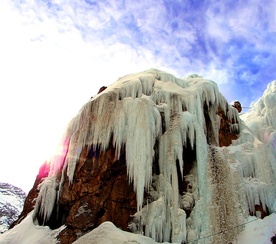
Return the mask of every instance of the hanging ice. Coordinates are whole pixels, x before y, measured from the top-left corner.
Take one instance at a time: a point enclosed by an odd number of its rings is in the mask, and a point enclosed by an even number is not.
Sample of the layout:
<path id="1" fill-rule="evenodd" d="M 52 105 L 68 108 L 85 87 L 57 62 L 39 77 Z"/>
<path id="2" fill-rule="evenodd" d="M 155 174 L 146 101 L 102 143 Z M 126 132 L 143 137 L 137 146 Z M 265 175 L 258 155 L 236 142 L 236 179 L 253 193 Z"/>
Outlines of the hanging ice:
<path id="1" fill-rule="evenodd" d="M 138 225 L 138 231 L 145 230 L 145 234 L 158 241 L 171 241 L 178 242 L 185 241 L 187 236 L 199 238 L 212 232 L 215 227 L 215 220 L 218 216 L 213 214 L 211 209 L 220 209 L 219 202 L 214 206 L 215 191 L 218 183 L 213 180 L 216 173 L 211 167 L 212 155 L 218 159 L 212 163 L 220 163 L 224 172 L 230 172 L 228 160 L 223 158 L 220 150 L 215 148 L 218 143 L 218 132 L 219 126 L 218 107 L 229 120 L 236 124 L 232 126 L 233 130 L 239 130 L 240 122 L 236 110 L 229 105 L 225 99 L 219 92 L 216 83 L 195 75 L 180 79 L 159 70 L 152 69 L 141 73 L 123 77 L 94 98 L 87 102 L 76 117 L 70 122 L 64 136 L 63 156 L 53 159 L 51 163 L 50 175 L 41 186 L 41 190 L 38 198 L 37 205 L 41 204 L 40 209 L 45 219 L 49 218 L 58 195 L 56 188 L 62 191 L 62 181 L 66 175 L 72 183 L 75 169 L 82 150 L 85 146 L 94 149 L 106 150 L 111 143 L 116 149 L 118 157 L 125 149 L 128 176 L 134 187 L 137 197 L 137 210 L 136 217 L 141 221 Z M 186 223 L 186 214 L 182 207 L 187 203 L 188 196 L 181 197 L 178 182 L 184 178 L 183 171 L 185 163 L 184 156 L 187 146 L 195 152 L 194 165 L 190 175 L 186 176 L 193 185 L 193 191 L 189 196 L 196 203 Z M 154 199 L 148 205 L 144 203 L 144 192 L 154 192 Z M 250 162 L 242 168 L 245 175 L 254 172 L 254 163 Z M 160 170 L 158 175 L 152 171 L 153 163 L 157 163 Z M 207 131 L 211 129 L 214 136 L 208 139 Z M 62 174 L 58 188 L 56 185 L 57 177 Z M 265 189 L 263 198 L 269 198 L 268 194 Z M 156 187 L 153 191 L 152 187 L 153 181 Z M 206 121 L 206 113 L 208 113 L 208 121 Z M 158 162 L 154 162 L 157 155 Z M 254 198 L 247 194 L 249 199 Z"/>

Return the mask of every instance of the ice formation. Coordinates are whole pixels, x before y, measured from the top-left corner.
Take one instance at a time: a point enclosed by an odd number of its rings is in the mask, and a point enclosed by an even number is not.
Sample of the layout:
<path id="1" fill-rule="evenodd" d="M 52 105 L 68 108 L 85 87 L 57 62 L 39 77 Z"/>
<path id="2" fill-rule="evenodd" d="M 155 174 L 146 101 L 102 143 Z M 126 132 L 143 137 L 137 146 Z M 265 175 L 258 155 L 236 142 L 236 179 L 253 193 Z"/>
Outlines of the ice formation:
<path id="1" fill-rule="evenodd" d="M 264 204 L 271 212 L 275 211 L 275 154 L 271 153 L 271 147 L 275 146 L 275 109 L 273 105 L 275 98 L 275 82 L 269 89 L 267 98 L 256 104 L 254 113 L 258 113 L 264 123 L 271 123 L 272 127 L 267 132 L 270 139 L 264 145 L 264 135 L 254 134 L 240 120 L 237 112 L 219 92 L 216 84 L 197 75 L 193 75 L 182 79 L 158 70 L 153 69 L 140 73 L 123 77 L 86 103 L 75 118 L 70 122 L 66 130 L 60 152 L 50 161 L 50 173 L 47 179 L 43 181 L 37 201 L 34 216 L 40 211 L 46 221 L 51 215 L 58 195 L 57 188 L 62 192 L 62 182 L 66 174 L 72 183 L 74 177 L 74 172 L 82 150 L 86 146 L 93 149 L 99 148 L 104 151 L 109 147 L 110 143 L 115 147 L 118 158 L 125 149 L 128 176 L 134 187 L 137 197 L 137 212 L 135 216 L 138 222 L 132 226 L 133 230 L 148 236 L 159 242 L 166 241 L 177 242 L 199 240 L 215 232 L 228 232 L 222 237 L 231 239 L 236 236 L 235 230 L 227 231 L 240 223 L 240 219 L 248 214 L 247 210 L 255 212 L 255 204 Z M 220 124 L 220 119 L 217 113 L 219 107 L 230 121 L 234 121 L 231 129 L 242 132 L 240 137 L 233 146 L 218 148 L 218 132 Z M 187 147 L 195 152 L 194 164 L 190 174 L 185 176 L 187 181 L 193 186 L 193 190 L 182 196 L 179 192 L 178 181 L 183 179 L 184 154 Z M 154 159 L 158 157 L 159 175 L 152 171 Z M 144 197 L 145 191 L 150 193 L 153 200 L 145 204 Z M 203 107 L 207 108 L 209 121 L 207 125 Z M 185 209 L 191 208 L 191 215 L 186 219 Z M 213 243 L 224 243 L 218 239 L 211 239 Z M 269 95 L 274 88 L 274 95 Z M 60 183 L 57 179 L 62 174 Z M 247 199 L 247 205 L 242 202 Z"/>
<path id="2" fill-rule="evenodd" d="M 237 158 L 239 159 L 241 167 L 241 173 L 244 179 L 244 187 L 247 201 L 250 211 L 255 212 L 257 206 L 261 205 L 263 209 L 267 209 L 271 213 L 276 211 L 276 191 L 275 187 L 276 183 L 276 122 L 276 81 L 272 81 L 267 87 L 263 96 L 252 106 L 252 110 L 242 116 L 242 117 L 247 127 L 245 127 L 237 143 L 243 148 L 243 152 L 235 152 Z"/>

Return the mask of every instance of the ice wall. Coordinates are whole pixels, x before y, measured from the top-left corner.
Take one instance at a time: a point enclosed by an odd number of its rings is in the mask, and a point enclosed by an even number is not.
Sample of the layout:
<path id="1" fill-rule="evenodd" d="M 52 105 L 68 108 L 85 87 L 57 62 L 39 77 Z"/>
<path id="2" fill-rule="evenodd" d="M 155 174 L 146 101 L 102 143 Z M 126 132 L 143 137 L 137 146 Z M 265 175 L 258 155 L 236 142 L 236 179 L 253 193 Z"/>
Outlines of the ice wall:
<path id="1" fill-rule="evenodd" d="M 254 213 L 256 212 L 256 206 L 261 206 L 263 210 L 267 209 L 269 213 L 276 212 L 276 119 L 276 81 L 272 81 L 267 87 L 263 95 L 256 103 L 252 104 L 252 108 L 248 113 L 241 116 L 241 117 L 244 122 L 242 133 L 239 139 L 236 143 L 241 150 L 236 150 L 235 154 L 240 166 L 241 174 L 243 177 L 243 184 L 249 210 Z"/>
<path id="2" fill-rule="evenodd" d="M 59 155 L 52 158 L 49 177 L 41 184 L 35 214 L 40 210 L 46 221 L 50 216 L 58 196 L 57 187 L 62 191 L 62 182 L 66 175 L 72 184 L 74 177 L 74 172 L 82 149 L 86 146 L 93 149 L 99 146 L 101 150 L 107 149 L 111 142 L 119 156 L 123 147 L 125 148 L 128 177 L 133 184 L 137 197 L 137 212 L 136 217 L 140 219 L 139 231 L 145 230 L 145 234 L 158 241 L 167 241 L 180 242 L 186 240 L 186 225 L 197 239 L 211 231 L 210 222 L 210 205 L 212 201 L 212 186 L 209 179 L 208 154 L 209 149 L 206 137 L 206 124 L 203 108 L 209 108 L 212 128 L 218 142 L 218 131 L 219 121 L 216 113 L 219 106 L 224 112 L 230 121 L 238 121 L 236 110 L 229 105 L 223 96 L 219 93 L 217 85 L 211 81 L 195 75 L 180 79 L 159 70 L 152 69 L 141 73 L 123 77 L 86 103 L 75 118 L 70 122 L 66 130 Z M 189 224 L 186 223 L 186 213 L 181 207 L 183 199 L 179 196 L 177 167 L 179 167 L 183 179 L 183 150 L 189 141 L 192 149 L 196 151 L 196 169 L 197 201 Z M 144 193 L 151 190 L 154 176 L 156 185 L 154 200 L 148 204 L 144 204 Z M 157 153 L 160 173 L 157 177 L 152 174 L 152 164 Z M 61 182 L 57 178 L 62 173 Z"/>

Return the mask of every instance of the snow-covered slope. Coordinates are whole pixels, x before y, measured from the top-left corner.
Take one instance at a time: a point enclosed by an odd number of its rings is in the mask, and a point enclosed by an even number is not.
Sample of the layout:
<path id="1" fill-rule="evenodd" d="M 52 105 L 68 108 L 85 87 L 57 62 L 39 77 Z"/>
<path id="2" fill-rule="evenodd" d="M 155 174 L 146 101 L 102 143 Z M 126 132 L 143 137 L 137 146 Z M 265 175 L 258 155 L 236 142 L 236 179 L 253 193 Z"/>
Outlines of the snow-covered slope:
<path id="1" fill-rule="evenodd" d="M 32 217 L 33 211 L 18 225 L 1 235 L 0 236 L 0 244 L 55 244 L 57 235 L 63 228 L 63 226 L 55 230 L 48 229 L 50 228 L 46 226 L 40 226 L 33 222 Z M 100 226 L 83 236 L 73 243 L 76 244 L 146 244 L 159 244 L 150 238 L 142 235 L 126 232 L 119 229 L 110 222 L 104 222 Z M 233 242 L 239 244 L 271 244 L 270 238 L 276 234 L 276 214 L 272 214 L 264 219 L 260 219 L 255 217 L 249 217 L 246 221 L 242 231 L 238 237 L 237 241 Z M 219 235 L 222 233 L 214 233 L 211 235 L 207 235 L 200 240 L 196 239 L 185 243 L 211 243 L 209 238 L 213 235 Z M 179 241 L 173 244 L 180 244 Z"/>
<path id="2" fill-rule="evenodd" d="M 259 100 L 248 114 L 244 114 L 241 121 L 234 109 L 228 106 L 225 99 L 219 92 L 215 83 L 195 75 L 180 79 L 159 70 L 150 70 L 137 74 L 123 77 L 85 105 L 68 127 L 62 145 L 64 154 L 60 154 L 53 158 L 49 176 L 41 186 L 37 202 L 45 219 L 50 217 L 57 197 L 56 188 L 62 189 L 62 183 L 58 183 L 57 176 L 61 171 L 73 181 L 75 167 L 81 148 L 85 145 L 92 147 L 100 144 L 102 151 L 109 145 L 111 137 L 119 155 L 122 146 L 126 147 L 126 156 L 129 178 L 134 184 L 138 203 L 136 216 L 142 227 L 136 231 L 153 239 L 136 234 L 129 234 L 118 229 L 110 223 L 104 223 L 89 233 L 78 239 L 75 243 L 153 243 L 170 239 L 171 242 L 204 243 L 240 243 L 270 243 L 270 238 L 276 234 L 276 135 L 276 81 L 272 82 Z M 204 103 L 208 105 L 208 109 L 215 140 L 219 140 L 216 130 L 220 124 L 216 109 L 220 106 L 231 121 L 238 121 L 232 129 L 240 131 L 239 138 L 227 147 L 220 147 L 206 142 L 206 123 L 202 109 Z M 55 235 L 59 230 L 50 231 L 48 227 L 37 226 L 29 217 L 20 224 L 0 237 L 0 243 L 13 243 L 9 240 L 20 240 L 20 243 L 39 243 L 39 236 L 50 238 L 43 243 L 55 243 Z M 181 167 L 183 150 L 188 140 L 196 153 L 195 166 L 188 177 L 195 190 L 182 197 L 178 194 L 176 161 Z M 153 149 L 156 139 L 159 143 L 158 155 L 161 174 L 153 177 L 151 170 L 154 153 Z M 189 195 L 196 204 L 187 220 L 182 206 L 189 203 Z M 148 204 L 143 203 L 144 191 L 150 191 L 154 200 Z M 32 230 L 36 239 L 32 240 L 23 234 L 26 229 Z M 160 113 L 162 113 L 166 132 L 162 133 Z M 152 181 L 156 183 L 156 190 L 151 188 Z M 260 218 L 264 211 L 268 216 L 263 219 Z M 39 207 L 31 214 L 35 218 Z M 89 115 L 93 109 L 95 117 Z"/>
<path id="3" fill-rule="evenodd" d="M 0 183 L 0 233 L 2 233 L 6 231 L 9 227 L 17 218 L 21 212 L 23 207 L 24 201 L 26 197 L 26 194 L 19 188 L 7 183 Z"/>

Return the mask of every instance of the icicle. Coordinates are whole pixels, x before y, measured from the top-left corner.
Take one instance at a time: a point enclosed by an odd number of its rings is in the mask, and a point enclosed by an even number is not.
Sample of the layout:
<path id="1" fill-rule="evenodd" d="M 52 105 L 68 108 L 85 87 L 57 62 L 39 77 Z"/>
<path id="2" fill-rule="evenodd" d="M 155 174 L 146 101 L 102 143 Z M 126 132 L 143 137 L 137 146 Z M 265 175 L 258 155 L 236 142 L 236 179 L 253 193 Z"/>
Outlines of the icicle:
<path id="1" fill-rule="evenodd" d="M 45 223 L 50 217 L 54 208 L 56 202 L 57 192 L 57 188 L 58 184 L 57 181 L 56 176 L 46 178 L 38 187 L 39 191 L 39 194 L 36 200 L 35 210 L 34 212 L 34 216 L 38 214 L 38 210 L 40 211 L 39 214 L 43 216 L 43 219 Z"/>
<path id="2" fill-rule="evenodd" d="M 137 200 L 138 210 L 141 209 L 143 201 L 144 195 L 144 188 L 148 189 L 151 181 L 152 173 L 152 164 L 154 153 L 154 149 L 155 139 L 159 133 L 161 128 L 161 120 L 160 115 L 157 109 L 153 106 L 148 106 L 152 103 L 147 99 L 143 97 L 140 99 L 128 99 L 124 101 L 124 105 L 125 113 L 127 117 L 126 134 L 126 156 L 127 168 L 128 174 L 130 181 L 133 181 L 134 186 L 137 196 Z"/>
<path id="3" fill-rule="evenodd" d="M 53 157 L 51 168 L 51 177 L 42 183 L 37 204 L 43 203 L 42 212 L 45 218 L 49 218 L 54 205 L 56 193 L 56 180 L 55 175 L 62 172 L 59 193 L 61 193 L 63 181 L 67 175 L 71 184 L 74 179 L 74 173 L 82 151 L 87 145 L 87 148 L 105 150 L 111 145 L 115 146 L 117 158 L 125 147 L 128 180 L 133 183 L 137 198 L 137 214 L 142 220 L 141 224 L 144 225 L 146 234 L 158 241 L 171 241 L 180 242 L 186 240 L 186 213 L 180 209 L 179 198 L 177 166 L 179 166 L 182 179 L 184 166 L 183 153 L 183 148 L 190 144 L 192 149 L 196 149 L 196 158 L 198 202 L 195 207 L 193 220 L 196 225 L 195 231 L 200 236 L 204 231 L 208 232 L 209 212 L 208 208 L 210 200 L 207 170 L 208 156 L 203 105 L 209 106 L 209 114 L 215 134 L 219 126 L 217 112 L 219 106 L 230 119 L 239 122 L 235 110 L 228 106 L 226 100 L 218 91 L 217 85 L 213 82 L 198 76 L 191 76 L 185 79 L 180 79 L 159 70 L 153 69 L 143 72 L 123 77 L 85 104 L 78 114 L 69 124 L 66 131 L 63 148 L 65 151 L 59 156 Z M 143 206 L 144 192 L 149 190 L 152 180 L 152 163 L 154 159 L 154 149 L 158 152 L 160 173 L 157 180 L 159 185 L 156 198 L 147 206 Z M 248 166 L 244 166 L 243 171 L 256 171 Z M 234 125 L 233 129 L 237 130 L 238 125 Z M 265 198 L 266 193 L 260 197 Z M 159 148 L 155 147 L 156 141 Z"/>

